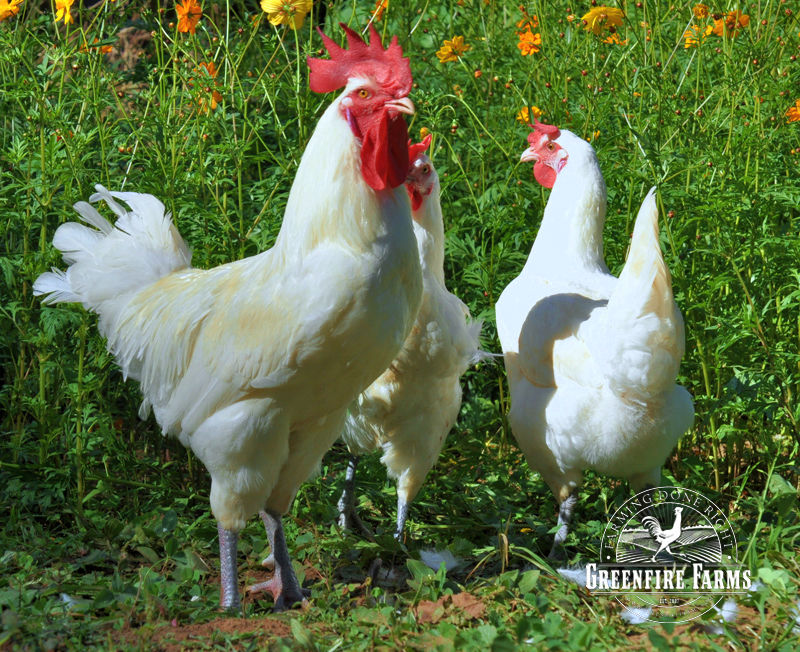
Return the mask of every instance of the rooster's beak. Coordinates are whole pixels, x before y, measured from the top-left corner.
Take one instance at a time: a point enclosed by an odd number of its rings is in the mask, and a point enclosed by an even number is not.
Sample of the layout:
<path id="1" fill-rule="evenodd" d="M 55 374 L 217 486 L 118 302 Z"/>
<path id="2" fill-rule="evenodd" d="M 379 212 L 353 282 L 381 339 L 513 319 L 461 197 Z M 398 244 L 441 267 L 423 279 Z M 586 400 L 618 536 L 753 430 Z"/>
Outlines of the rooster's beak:
<path id="1" fill-rule="evenodd" d="M 529 148 L 525 150 L 522 154 L 520 158 L 520 162 L 527 162 L 531 161 L 535 162 L 539 161 L 539 155 L 534 151 L 533 147 L 529 147 Z"/>
<path id="2" fill-rule="evenodd" d="M 411 115 L 415 114 L 415 109 L 414 105 L 410 99 L 406 97 L 403 98 L 387 101 L 385 107 L 396 112 Z"/>

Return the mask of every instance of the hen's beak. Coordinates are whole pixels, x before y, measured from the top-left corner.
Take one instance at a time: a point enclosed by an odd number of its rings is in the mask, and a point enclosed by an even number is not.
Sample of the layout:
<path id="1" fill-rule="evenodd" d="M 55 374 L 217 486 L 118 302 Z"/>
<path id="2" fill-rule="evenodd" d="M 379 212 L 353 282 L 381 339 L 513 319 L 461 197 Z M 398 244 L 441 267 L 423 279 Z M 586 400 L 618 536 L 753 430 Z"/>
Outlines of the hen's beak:
<path id="1" fill-rule="evenodd" d="M 522 154 L 520 158 L 520 162 L 527 162 L 531 161 L 535 162 L 539 161 L 539 155 L 534 151 L 533 147 L 529 147 L 529 148 L 525 150 Z"/>
<path id="2" fill-rule="evenodd" d="M 387 101 L 384 106 L 391 111 L 399 113 L 404 113 L 412 116 L 415 112 L 415 108 L 413 102 L 407 97 L 404 98 Z"/>

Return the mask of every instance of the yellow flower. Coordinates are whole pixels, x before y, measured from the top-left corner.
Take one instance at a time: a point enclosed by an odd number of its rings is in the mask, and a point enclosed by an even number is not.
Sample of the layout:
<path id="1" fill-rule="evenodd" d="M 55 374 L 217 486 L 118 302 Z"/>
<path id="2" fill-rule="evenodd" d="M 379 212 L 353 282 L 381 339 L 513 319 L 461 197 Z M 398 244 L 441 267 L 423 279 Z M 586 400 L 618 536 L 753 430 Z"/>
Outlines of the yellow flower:
<path id="1" fill-rule="evenodd" d="M 539 119 L 543 115 L 543 111 L 539 108 L 535 106 L 531 106 L 530 109 L 526 106 L 519 110 L 516 116 L 516 120 L 524 124 L 530 123 L 531 113 L 535 119 Z"/>
<path id="2" fill-rule="evenodd" d="M 373 17 L 374 21 L 380 21 L 382 18 L 389 5 L 389 0 L 376 0 L 375 7 L 373 11 Z"/>
<path id="3" fill-rule="evenodd" d="M 441 63 L 453 62 L 457 61 L 460 56 L 472 48 L 470 45 L 465 43 L 463 36 L 455 36 L 450 40 L 445 40 L 443 46 L 435 53 Z"/>
<path id="4" fill-rule="evenodd" d="M 424 140 L 425 137 L 431 133 L 429 129 L 426 127 L 422 127 L 420 130 L 420 140 Z"/>
<path id="5" fill-rule="evenodd" d="M 795 101 L 795 105 L 791 107 L 786 111 L 787 123 L 796 122 L 800 121 L 800 99 Z"/>
<path id="6" fill-rule="evenodd" d="M 178 23 L 177 28 L 179 32 L 188 32 L 194 34 L 202 15 L 202 9 L 196 0 L 184 0 L 183 4 L 176 4 L 176 12 L 178 16 Z"/>
<path id="7" fill-rule="evenodd" d="M 519 42 L 517 46 L 520 50 L 523 56 L 531 55 L 541 50 L 541 45 L 542 41 L 541 36 L 539 33 L 534 34 L 529 30 L 519 34 Z"/>
<path id="8" fill-rule="evenodd" d="M 276 26 L 281 24 L 288 25 L 295 30 L 301 27 L 307 14 L 311 11 L 313 0 L 261 0 L 260 5 L 263 11 L 266 13 L 271 24 Z"/>
<path id="9" fill-rule="evenodd" d="M 74 20 L 71 14 L 71 7 L 74 3 L 74 0 L 55 0 L 56 15 L 55 20 L 58 21 L 63 19 L 64 25 L 74 23 Z"/>
<path id="10" fill-rule="evenodd" d="M 1 22 L 16 15 L 19 11 L 19 6 L 22 2 L 22 0 L 0 0 L 0 22 Z"/>
<path id="11" fill-rule="evenodd" d="M 593 140 L 596 141 L 600 134 L 600 133 L 599 129 L 598 131 L 594 131 L 592 135 L 586 138 L 587 142 L 592 142 Z"/>
<path id="12" fill-rule="evenodd" d="M 613 44 L 620 45 L 625 45 L 628 43 L 628 39 L 622 40 L 619 37 L 617 33 L 612 33 L 607 38 L 603 39 L 603 43 Z"/>
<path id="13" fill-rule="evenodd" d="M 685 41 L 684 47 L 687 49 L 692 47 L 696 47 L 700 44 L 705 41 L 707 37 L 713 32 L 713 27 L 709 25 L 704 28 L 696 25 L 692 25 L 684 32 L 683 37 Z"/>
<path id="14" fill-rule="evenodd" d="M 695 18 L 700 19 L 704 19 L 708 17 L 710 12 L 709 7 L 704 4 L 698 4 L 693 7 L 692 11 Z"/>
<path id="15" fill-rule="evenodd" d="M 596 35 L 600 35 L 604 30 L 608 30 L 613 33 L 617 27 L 621 26 L 624 16 L 623 11 L 617 8 L 604 6 L 591 8 L 582 18 L 585 29 Z"/>
<path id="16" fill-rule="evenodd" d="M 723 17 L 714 20 L 714 26 L 712 29 L 713 33 L 719 36 L 731 37 L 732 38 L 736 36 L 740 29 L 749 25 L 749 16 L 737 10 L 729 12 Z"/>

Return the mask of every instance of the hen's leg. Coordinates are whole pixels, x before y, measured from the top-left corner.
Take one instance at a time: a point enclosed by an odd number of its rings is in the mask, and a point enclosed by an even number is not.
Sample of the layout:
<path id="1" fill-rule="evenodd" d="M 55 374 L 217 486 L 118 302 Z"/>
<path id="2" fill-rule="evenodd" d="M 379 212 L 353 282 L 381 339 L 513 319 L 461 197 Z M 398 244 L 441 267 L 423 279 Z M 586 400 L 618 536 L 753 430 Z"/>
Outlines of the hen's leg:
<path id="1" fill-rule="evenodd" d="M 262 566 L 269 570 L 273 570 L 275 566 L 275 559 L 274 554 L 271 550 L 268 556 L 261 562 Z M 269 529 L 267 525 L 268 519 L 269 518 L 266 512 L 262 510 L 259 513 L 259 517 L 260 516 L 265 525 L 265 529 L 269 540 L 271 542 L 271 537 Z"/>
<path id="2" fill-rule="evenodd" d="M 356 512 L 355 503 L 355 479 L 356 469 L 359 459 L 356 455 L 350 455 L 346 472 L 344 490 L 337 504 L 339 512 L 339 525 L 344 529 L 349 529 L 356 528 L 366 537 L 371 540 L 373 539 L 372 534 L 363 523 Z"/>
<path id="3" fill-rule="evenodd" d="M 569 526 L 577 500 L 577 496 L 574 490 L 561 503 L 559 508 L 558 523 L 558 529 L 555 535 L 551 550 L 549 554 L 549 559 L 563 559 L 566 555 L 564 548 L 564 544 L 567 538 Z"/>
<path id="4" fill-rule="evenodd" d="M 398 490 L 397 513 L 397 528 L 394 537 L 396 540 L 402 542 L 404 537 L 404 530 L 409 508 L 409 504 L 404 493 L 399 491 Z"/>
<path id="5" fill-rule="evenodd" d="M 283 611 L 290 608 L 297 603 L 305 604 L 309 593 L 301 588 L 292 566 L 285 538 L 280 514 L 269 511 L 259 512 L 264 522 L 273 556 L 274 556 L 274 574 L 271 580 L 248 587 L 248 593 L 256 593 L 267 591 L 273 595 L 275 611 Z"/>
<path id="6" fill-rule="evenodd" d="M 221 587 L 220 606 L 224 609 L 239 609 L 241 605 L 238 587 L 238 572 L 236 560 L 238 543 L 238 532 L 223 529 L 222 525 L 218 523 L 219 548 L 220 552 L 220 583 Z"/>

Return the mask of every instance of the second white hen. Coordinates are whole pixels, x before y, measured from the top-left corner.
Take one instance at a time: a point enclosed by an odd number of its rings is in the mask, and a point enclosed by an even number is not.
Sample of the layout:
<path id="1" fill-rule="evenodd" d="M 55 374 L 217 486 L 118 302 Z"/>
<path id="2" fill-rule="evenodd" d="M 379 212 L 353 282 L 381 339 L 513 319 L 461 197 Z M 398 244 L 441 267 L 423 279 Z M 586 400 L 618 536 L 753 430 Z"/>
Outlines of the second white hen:
<path id="1" fill-rule="evenodd" d="M 658 218 L 654 188 L 647 196 L 636 219 L 629 255 L 619 280 L 610 274 L 604 261 L 602 236 L 606 207 L 606 187 L 593 149 L 586 141 L 565 130 L 537 122 L 522 160 L 535 162 L 534 173 L 539 183 L 552 190 L 537 237 L 523 271 L 503 292 L 496 306 L 498 332 L 504 353 L 511 395 L 510 426 L 532 469 L 538 470 L 559 501 L 559 527 L 550 555 L 557 553 L 564 542 L 584 469 L 628 479 L 635 490 L 659 483 L 662 464 L 682 434 L 693 425 L 692 396 L 675 382 L 684 349 L 684 323 L 673 298 L 670 274 L 663 260 L 658 239 Z"/>
<path id="2" fill-rule="evenodd" d="M 421 144 L 409 146 L 410 171 L 406 186 L 411 199 L 413 223 L 423 275 L 423 298 L 415 323 L 401 350 L 392 363 L 359 397 L 347 417 L 343 438 L 351 453 L 344 492 L 339 504 L 341 525 L 345 527 L 357 519 L 353 506 L 356 457 L 380 448 L 383 452 L 381 459 L 391 477 L 397 481 L 397 510 L 396 539 L 402 539 L 409 503 L 413 500 L 438 457 L 446 437 L 459 413 L 462 396 L 460 378 L 472 361 L 478 359 L 478 342 L 481 323 L 470 320 L 469 310 L 463 302 L 447 290 L 444 279 L 444 232 L 440 200 L 439 178 L 428 156 L 423 153 L 430 143 L 430 135 Z"/>

